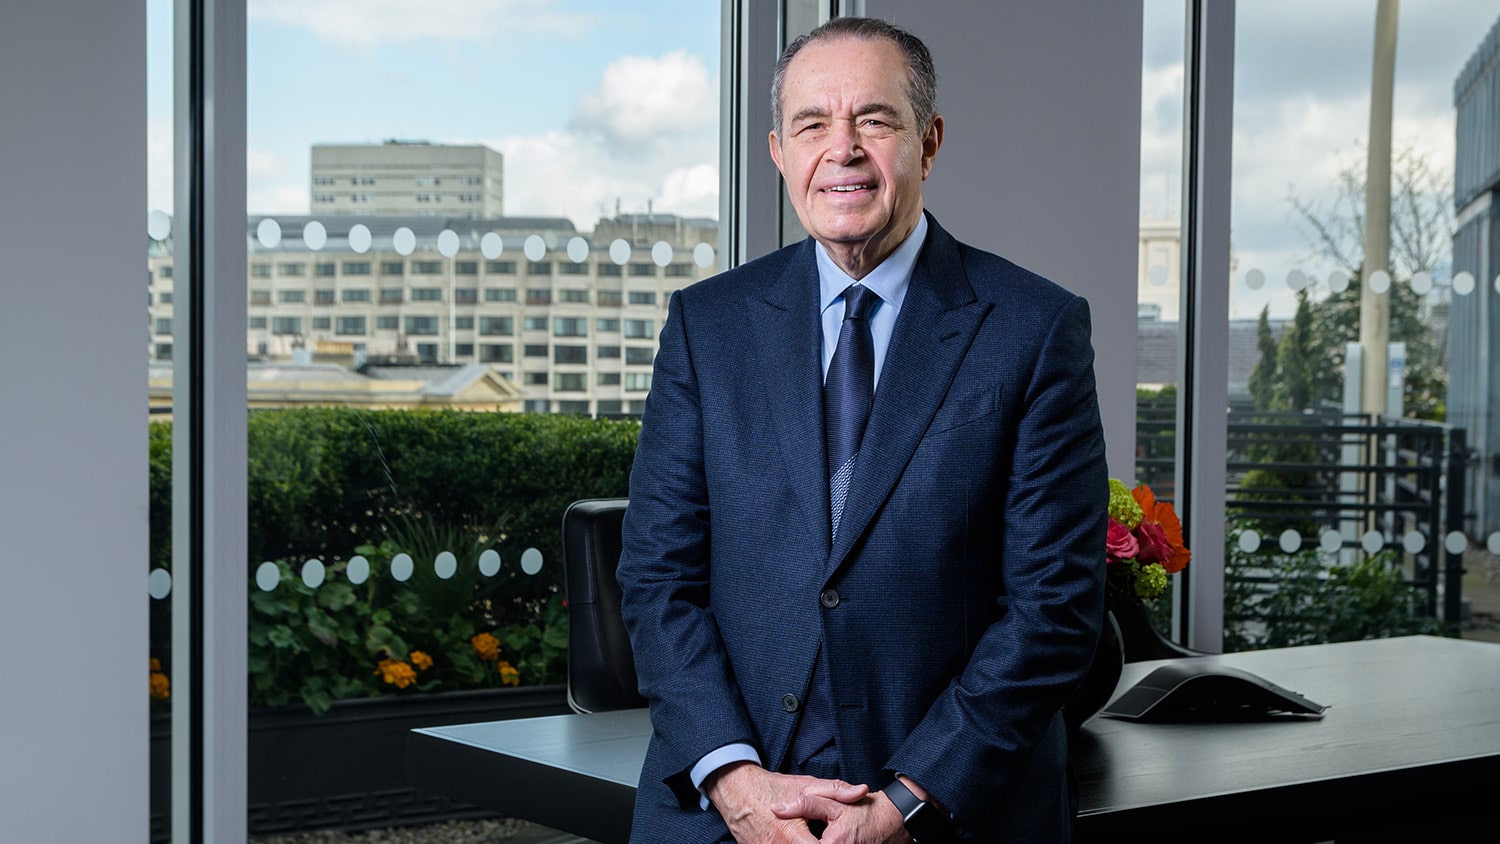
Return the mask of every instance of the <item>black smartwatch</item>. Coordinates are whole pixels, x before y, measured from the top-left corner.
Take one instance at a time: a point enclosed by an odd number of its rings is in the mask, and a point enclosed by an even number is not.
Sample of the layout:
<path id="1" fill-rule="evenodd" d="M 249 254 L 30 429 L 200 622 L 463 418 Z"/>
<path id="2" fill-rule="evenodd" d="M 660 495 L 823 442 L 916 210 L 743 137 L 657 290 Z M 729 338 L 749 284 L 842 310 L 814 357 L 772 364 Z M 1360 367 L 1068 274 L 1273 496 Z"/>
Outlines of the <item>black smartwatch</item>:
<path id="1" fill-rule="evenodd" d="M 950 829 L 949 821 L 938 808 L 926 801 L 920 799 L 898 778 L 881 790 L 890 799 L 902 817 L 905 828 L 916 844 L 937 844 L 948 840 Z"/>

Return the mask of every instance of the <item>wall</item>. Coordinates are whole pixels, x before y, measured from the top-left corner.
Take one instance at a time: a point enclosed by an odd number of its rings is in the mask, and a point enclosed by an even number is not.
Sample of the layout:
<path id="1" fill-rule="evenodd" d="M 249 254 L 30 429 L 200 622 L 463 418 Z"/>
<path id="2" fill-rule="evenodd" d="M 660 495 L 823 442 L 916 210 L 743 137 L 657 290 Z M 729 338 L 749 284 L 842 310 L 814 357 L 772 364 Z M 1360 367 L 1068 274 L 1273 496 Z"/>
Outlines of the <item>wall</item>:
<path id="1" fill-rule="evenodd" d="M 9 0 L 0 14 L 0 274 L 0 356 L 0 534 L 4 543 L 0 575 L 0 641 L 6 664 L 0 688 L 0 842 L 147 840 L 147 529 L 145 323 L 117 316 L 143 310 L 145 287 L 145 3 L 114 0 Z M 60 336 L 89 338 L 87 342 L 58 342 Z"/>
<path id="2" fill-rule="evenodd" d="M 988 4 L 951 0 L 864 0 L 864 14 L 887 19 L 916 33 L 932 50 L 939 77 L 939 109 L 946 122 L 946 138 L 926 190 L 927 206 L 957 238 L 996 252 L 1088 298 L 1093 313 L 1096 370 L 1112 475 L 1128 480 L 1134 477 L 1134 418 L 1142 24 L 1142 3 L 1087 0 L 1025 0 Z"/>

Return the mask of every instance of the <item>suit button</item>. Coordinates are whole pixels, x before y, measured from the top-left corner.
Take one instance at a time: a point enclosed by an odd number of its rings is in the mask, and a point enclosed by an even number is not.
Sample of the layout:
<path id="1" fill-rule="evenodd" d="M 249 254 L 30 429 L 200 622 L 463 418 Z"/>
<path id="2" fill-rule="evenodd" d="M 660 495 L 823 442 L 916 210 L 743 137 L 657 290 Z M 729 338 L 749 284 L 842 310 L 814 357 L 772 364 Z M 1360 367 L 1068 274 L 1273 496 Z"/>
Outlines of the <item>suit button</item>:
<path id="1" fill-rule="evenodd" d="M 839 604 L 841 599 L 836 590 L 830 588 L 822 591 L 819 597 L 820 602 L 823 607 L 831 609 L 835 607 Z"/>
<path id="2" fill-rule="evenodd" d="M 789 713 L 795 712 L 799 706 L 799 701 L 795 695 L 788 693 L 783 696 L 781 700 L 782 709 Z"/>

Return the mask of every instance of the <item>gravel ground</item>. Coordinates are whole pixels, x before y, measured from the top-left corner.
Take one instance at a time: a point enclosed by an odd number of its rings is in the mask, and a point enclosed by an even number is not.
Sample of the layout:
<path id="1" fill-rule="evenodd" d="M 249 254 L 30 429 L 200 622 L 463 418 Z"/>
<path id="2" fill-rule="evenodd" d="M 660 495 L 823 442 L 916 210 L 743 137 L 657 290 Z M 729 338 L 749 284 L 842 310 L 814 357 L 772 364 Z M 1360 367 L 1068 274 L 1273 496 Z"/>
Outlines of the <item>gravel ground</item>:
<path id="1" fill-rule="evenodd" d="M 251 836 L 247 844 L 588 844 L 587 840 L 514 819 L 484 819 L 486 820 L 454 821 L 432 825 L 350 832 L 328 830 L 281 835 Z"/>

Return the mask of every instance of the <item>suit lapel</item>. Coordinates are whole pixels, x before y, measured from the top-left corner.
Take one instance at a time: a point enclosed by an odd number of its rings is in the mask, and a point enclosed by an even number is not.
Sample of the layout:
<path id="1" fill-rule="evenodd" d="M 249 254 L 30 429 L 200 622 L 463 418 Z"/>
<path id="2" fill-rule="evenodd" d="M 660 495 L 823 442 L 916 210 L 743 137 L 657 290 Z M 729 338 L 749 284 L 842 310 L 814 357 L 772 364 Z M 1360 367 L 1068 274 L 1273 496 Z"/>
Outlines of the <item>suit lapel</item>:
<path id="1" fill-rule="evenodd" d="M 841 520 L 840 531 L 828 557 L 825 576 L 831 576 L 866 529 L 904 471 L 941 402 L 989 306 L 976 300 L 959 258 L 957 242 L 930 217 L 928 239 L 913 270 L 913 276 L 894 329 Z"/>
<path id="2" fill-rule="evenodd" d="M 819 308 L 819 281 L 812 239 L 805 240 L 780 275 L 767 286 L 763 300 L 754 304 L 749 315 L 757 342 L 761 381 L 766 391 L 764 404 L 771 412 L 781 463 L 803 511 L 811 536 L 822 537 L 816 554 L 826 555 L 830 518 L 822 401 L 821 348 L 822 341 Z"/>

